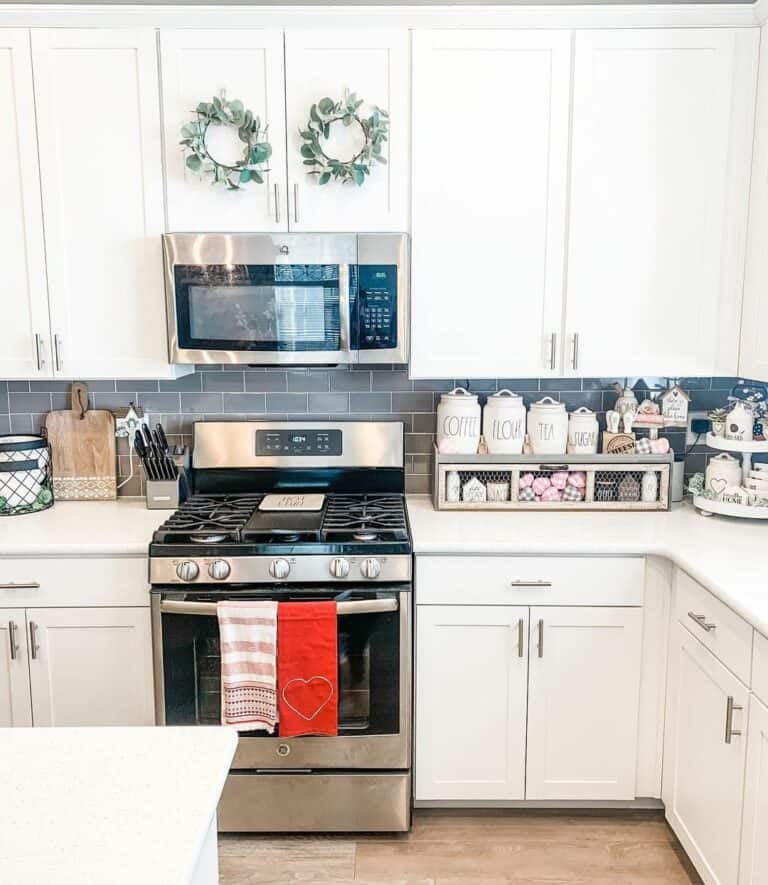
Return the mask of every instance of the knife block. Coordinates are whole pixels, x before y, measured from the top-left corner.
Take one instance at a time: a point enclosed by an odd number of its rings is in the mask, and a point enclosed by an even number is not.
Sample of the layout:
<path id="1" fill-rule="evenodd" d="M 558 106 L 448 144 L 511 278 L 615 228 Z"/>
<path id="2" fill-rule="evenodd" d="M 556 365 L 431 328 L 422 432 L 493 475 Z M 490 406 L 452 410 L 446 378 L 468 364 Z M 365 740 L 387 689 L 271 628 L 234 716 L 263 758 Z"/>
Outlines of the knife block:
<path id="1" fill-rule="evenodd" d="M 175 480 L 146 480 L 146 505 L 148 509 L 177 509 L 186 499 L 189 491 L 185 472 L 180 472 Z"/>

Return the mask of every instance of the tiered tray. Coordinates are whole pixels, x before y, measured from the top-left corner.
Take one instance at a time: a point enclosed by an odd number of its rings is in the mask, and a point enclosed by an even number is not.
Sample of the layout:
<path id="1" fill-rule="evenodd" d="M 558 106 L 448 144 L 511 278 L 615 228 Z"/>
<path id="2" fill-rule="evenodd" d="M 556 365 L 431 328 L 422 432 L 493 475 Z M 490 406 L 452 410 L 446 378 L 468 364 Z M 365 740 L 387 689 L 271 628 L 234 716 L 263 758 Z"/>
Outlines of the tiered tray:
<path id="1" fill-rule="evenodd" d="M 694 496 L 693 503 L 703 516 L 709 516 L 716 514 L 740 518 L 759 519 L 763 520 L 768 519 L 768 507 L 759 507 L 729 503 L 724 502 L 699 496 Z M 727 439 L 708 433 L 706 439 L 706 445 L 711 448 L 731 453 L 742 454 L 742 476 L 746 481 L 752 468 L 752 455 L 758 453 L 768 453 L 768 441 L 740 441 Z"/>

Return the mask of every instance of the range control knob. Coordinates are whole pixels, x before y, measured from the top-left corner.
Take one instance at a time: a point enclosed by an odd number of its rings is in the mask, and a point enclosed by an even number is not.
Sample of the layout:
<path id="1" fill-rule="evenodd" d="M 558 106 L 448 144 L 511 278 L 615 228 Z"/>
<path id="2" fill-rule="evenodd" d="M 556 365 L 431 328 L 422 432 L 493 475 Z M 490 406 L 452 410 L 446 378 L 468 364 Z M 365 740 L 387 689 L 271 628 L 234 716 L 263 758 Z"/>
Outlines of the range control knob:
<path id="1" fill-rule="evenodd" d="M 291 570 L 289 562 L 285 559 L 279 558 L 274 560 L 273 560 L 269 567 L 269 572 L 272 577 L 278 580 L 285 580 L 289 575 Z"/>
<path id="2" fill-rule="evenodd" d="M 176 573 L 180 580 L 187 582 L 195 581 L 199 574 L 199 568 L 196 562 L 190 560 L 179 562 L 176 568 Z"/>
<path id="3" fill-rule="evenodd" d="M 215 580 L 224 580 L 229 577 L 231 570 L 230 564 L 227 561 L 218 559 L 210 563 L 208 567 L 208 573 L 211 578 Z"/>
<path id="4" fill-rule="evenodd" d="M 339 579 L 348 577 L 350 570 L 350 565 L 348 560 L 344 558 L 335 558 L 330 561 L 329 569 L 332 576 Z"/>
<path id="5" fill-rule="evenodd" d="M 360 567 L 361 573 L 365 578 L 372 579 L 378 578 L 381 572 L 381 564 L 377 559 L 371 558 L 367 558 L 362 561 Z"/>

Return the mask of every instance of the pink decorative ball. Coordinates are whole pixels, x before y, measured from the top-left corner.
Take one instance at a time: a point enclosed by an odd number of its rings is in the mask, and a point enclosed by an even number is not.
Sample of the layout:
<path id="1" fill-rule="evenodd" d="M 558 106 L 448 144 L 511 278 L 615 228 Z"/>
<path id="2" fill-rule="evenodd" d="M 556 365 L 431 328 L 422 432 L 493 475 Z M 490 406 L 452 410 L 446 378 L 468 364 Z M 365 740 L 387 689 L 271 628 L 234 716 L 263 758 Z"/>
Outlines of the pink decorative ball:
<path id="1" fill-rule="evenodd" d="M 532 482 L 532 487 L 534 491 L 537 495 L 542 495 L 544 491 L 548 489 L 551 485 L 550 480 L 546 477 L 538 477 Z"/>
<path id="2" fill-rule="evenodd" d="M 519 483 L 519 487 L 524 488 L 532 485 L 534 481 L 534 475 L 531 473 L 527 473 L 520 476 Z"/>
<path id="3" fill-rule="evenodd" d="M 659 438 L 651 441 L 651 452 L 655 454 L 666 454 L 670 449 L 670 444 L 668 439 L 660 436 Z"/>
<path id="4" fill-rule="evenodd" d="M 552 486 L 544 491 L 541 496 L 541 500 L 550 502 L 562 500 L 562 494 L 560 490 Z"/>
<path id="5" fill-rule="evenodd" d="M 586 485 L 586 473 L 579 471 L 568 473 L 567 484 L 578 489 L 584 489 Z"/>
<path id="6" fill-rule="evenodd" d="M 564 471 L 560 471 L 552 474 L 550 478 L 551 484 L 554 488 L 562 490 L 566 486 L 568 479 L 568 473 Z"/>

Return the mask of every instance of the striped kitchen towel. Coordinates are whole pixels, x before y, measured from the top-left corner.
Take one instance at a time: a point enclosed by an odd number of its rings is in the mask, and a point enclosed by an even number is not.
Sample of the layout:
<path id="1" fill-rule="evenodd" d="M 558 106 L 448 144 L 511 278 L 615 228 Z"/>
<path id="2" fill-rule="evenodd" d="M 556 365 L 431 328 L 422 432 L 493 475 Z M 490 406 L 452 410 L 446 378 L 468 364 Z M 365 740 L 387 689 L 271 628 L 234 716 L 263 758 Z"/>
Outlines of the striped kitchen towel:
<path id="1" fill-rule="evenodd" d="M 234 726 L 238 731 L 263 731 L 273 734 L 277 720 L 276 684 L 277 616 L 277 603 L 273 601 L 240 601 L 229 600 L 218 602 L 217 607 L 220 636 L 221 666 L 221 724 Z"/>

